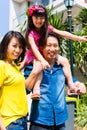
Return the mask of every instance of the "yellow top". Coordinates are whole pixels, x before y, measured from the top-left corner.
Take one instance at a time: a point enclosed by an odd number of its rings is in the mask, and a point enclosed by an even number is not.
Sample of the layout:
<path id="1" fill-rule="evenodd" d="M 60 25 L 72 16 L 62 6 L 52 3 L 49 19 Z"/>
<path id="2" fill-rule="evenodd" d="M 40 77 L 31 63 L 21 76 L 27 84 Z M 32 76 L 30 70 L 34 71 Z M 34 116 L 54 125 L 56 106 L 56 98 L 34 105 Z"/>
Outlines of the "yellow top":
<path id="1" fill-rule="evenodd" d="M 1 60 L 0 61 L 0 116 L 2 117 L 2 121 L 3 121 L 5 127 L 9 125 L 12 121 L 13 122 L 19 118 L 21 118 L 21 117 L 26 115 L 28 112 L 28 106 L 26 94 L 25 85 L 25 81 L 24 77 L 16 65 L 12 66 L 9 64 Z"/>

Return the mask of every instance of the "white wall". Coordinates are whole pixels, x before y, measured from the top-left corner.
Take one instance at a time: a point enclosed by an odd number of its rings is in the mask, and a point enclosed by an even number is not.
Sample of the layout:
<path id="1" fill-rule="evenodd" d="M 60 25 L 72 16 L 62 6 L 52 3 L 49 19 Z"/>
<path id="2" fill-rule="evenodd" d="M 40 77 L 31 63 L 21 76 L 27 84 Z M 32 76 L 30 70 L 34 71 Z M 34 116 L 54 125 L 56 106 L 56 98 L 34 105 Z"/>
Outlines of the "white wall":
<path id="1" fill-rule="evenodd" d="M 9 30 L 13 30 L 11 29 L 16 30 L 17 30 L 17 26 L 20 22 L 21 24 L 21 21 L 26 17 L 22 14 L 24 14 L 27 6 L 27 2 L 18 3 L 12 0 L 10 0 L 10 9 L 9 13 L 10 11 L 9 16 Z"/>
<path id="2" fill-rule="evenodd" d="M 21 1 L 23 2 L 19 2 L 20 1 L 18 0 L 10 0 L 10 5 L 9 10 L 10 8 L 9 19 L 9 30 L 13 30 L 11 29 L 16 30 L 18 30 L 17 25 L 22 22 L 25 18 L 26 16 L 22 14 L 25 14 L 25 10 L 27 6 L 27 0 L 22 0 Z M 58 12 L 65 11 L 65 14 L 67 18 L 66 10 L 67 10 L 64 4 L 64 0 L 58 0 L 52 1 L 54 0 L 48 0 L 52 3 L 50 4 L 49 5 L 50 8 L 52 5 L 55 7 L 53 14 L 56 10 Z M 74 16 L 74 17 L 78 14 L 82 7 L 83 8 L 87 8 L 87 3 L 84 2 L 84 0 L 75 0 L 74 3 L 74 5 L 72 9 L 72 16 Z M 28 0 L 29 1 L 31 2 L 32 5 L 32 1 L 35 1 L 33 0 Z M 16 2 L 14 1 L 18 1 L 18 2 Z"/>
<path id="3" fill-rule="evenodd" d="M 1 36 L 0 39 L 0 43 L 2 39 L 2 38 Z"/>
<path id="4" fill-rule="evenodd" d="M 86 4 L 85 0 L 74 0 L 75 2 L 74 1 L 75 5 L 77 5 L 82 8 L 87 8 L 87 2 Z"/>

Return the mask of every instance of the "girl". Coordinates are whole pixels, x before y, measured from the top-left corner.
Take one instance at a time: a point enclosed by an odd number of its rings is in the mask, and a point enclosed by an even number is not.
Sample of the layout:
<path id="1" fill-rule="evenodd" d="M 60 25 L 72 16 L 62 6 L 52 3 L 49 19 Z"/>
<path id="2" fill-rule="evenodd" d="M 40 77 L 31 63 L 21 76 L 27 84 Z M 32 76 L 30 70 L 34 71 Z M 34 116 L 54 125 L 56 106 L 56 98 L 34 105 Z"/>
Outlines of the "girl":
<path id="1" fill-rule="evenodd" d="M 26 40 L 28 44 L 28 48 L 29 46 L 30 48 L 26 53 L 25 59 L 24 60 L 21 64 L 21 68 L 22 68 L 27 64 L 31 63 L 33 60 L 35 58 L 41 62 L 43 69 L 50 68 L 50 65 L 49 64 L 44 58 L 41 51 L 41 46 L 43 46 L 47 35 L 47 33 L 52 31 L 58 34 L 62 37 L 71 39 L 81 41 L 87 41 L 87 39 L 84 37 L 80 37 L 72 34 L 68 32 L 64 31 L 57 30 L 57 29 L 50 25 L 48 25 L 48 17 L 46 9 L 42 6 L 40 5 L 36 5 L 30 8 L 28 8 L 28 21 L 26 35 Z M 72 88 L 74 87 L 72 80 L 71 71 L 70 72 L 70 67 L 69 63 L 67 59 L 59 55 L 58 54 L 57 61 L 59 65 L 60 63 L 63 67 L 64 73 L 66 77 L 68 82 L 68 86 Z M 39 86 L 42 78 L 42 74 L 40 73 L 38 76 L 38 78 L 34 87 L 32 96 L 30 97 L 33 99 L 39 99 L 40 95 L 40 90 Z M 67 70 L 68 67 L 68 72 Z"/>

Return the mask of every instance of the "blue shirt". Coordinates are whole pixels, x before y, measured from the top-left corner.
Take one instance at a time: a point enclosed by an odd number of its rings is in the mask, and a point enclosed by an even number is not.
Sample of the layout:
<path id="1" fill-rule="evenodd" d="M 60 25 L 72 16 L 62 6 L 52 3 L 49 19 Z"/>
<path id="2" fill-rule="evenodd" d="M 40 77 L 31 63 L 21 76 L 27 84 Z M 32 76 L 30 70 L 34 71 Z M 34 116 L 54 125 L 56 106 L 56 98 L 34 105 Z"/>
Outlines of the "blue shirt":
<path id="1" fill-rule="evenodd" d="M 33 122 L 45 125 L 52 126 L 55 124 L 58 125 L 63 123 L 67 120 L 68 116 L 66 105 L 66 101 L 65 88 L 65 78 L 64 73 L 62 69 L 62 66 L 60 65 L 55 64 L 51 70 L 49 69 L 44 70 L 43 73 L 43 77 L 40 87 L 40 100 L 38 101 L 33 101 L 32 103 L 30 117 L 30 121 Z"/>

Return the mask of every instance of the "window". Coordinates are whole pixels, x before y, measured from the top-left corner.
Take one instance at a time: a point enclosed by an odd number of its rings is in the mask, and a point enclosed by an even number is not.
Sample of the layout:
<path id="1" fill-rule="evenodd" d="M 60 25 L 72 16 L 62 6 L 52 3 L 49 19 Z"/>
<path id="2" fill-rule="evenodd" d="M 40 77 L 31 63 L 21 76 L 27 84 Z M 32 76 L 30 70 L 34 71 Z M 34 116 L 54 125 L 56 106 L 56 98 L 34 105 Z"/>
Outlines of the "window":
<path id="1" fill-rule="evenodd" d="M 41 3 L 46 6 L 47 5 L 48 5 L 50 0 L 41 0 Z"/>

